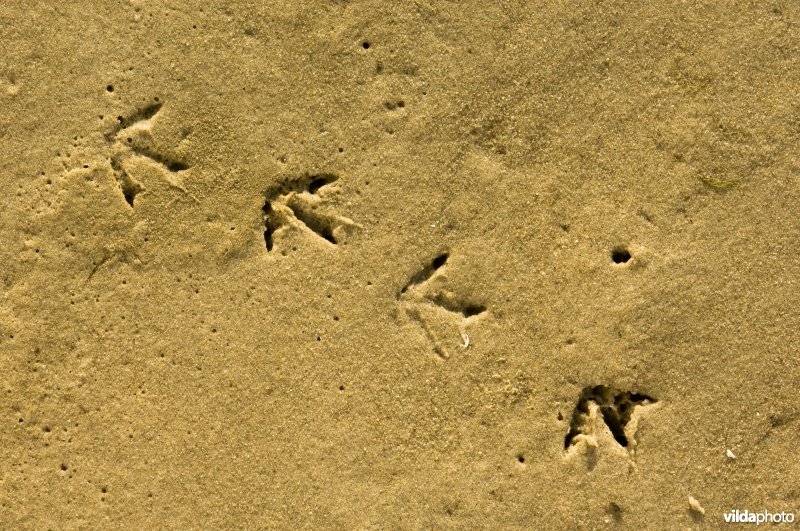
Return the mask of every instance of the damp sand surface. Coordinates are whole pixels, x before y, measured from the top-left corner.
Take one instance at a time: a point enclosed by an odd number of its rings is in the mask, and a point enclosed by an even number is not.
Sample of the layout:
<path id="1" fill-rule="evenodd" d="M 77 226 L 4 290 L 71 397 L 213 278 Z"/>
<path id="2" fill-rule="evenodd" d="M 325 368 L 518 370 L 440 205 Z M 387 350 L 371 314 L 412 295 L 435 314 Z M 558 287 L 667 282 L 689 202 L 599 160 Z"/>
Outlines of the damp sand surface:
<path id="1" fill-rule="evenodd" d="M 0 527 L 9 529 L 148 528 L 401 529 L 717 529 L 728 510 L 798 512 L 800 340 L 800 192 L 798 148 L 800 137 L 800 6 L 790 3 L 634 3 L 371 1 L 193 3 L 136 1 L 48 5 L 20 0 L 0 5 L 0 508 Z"/>

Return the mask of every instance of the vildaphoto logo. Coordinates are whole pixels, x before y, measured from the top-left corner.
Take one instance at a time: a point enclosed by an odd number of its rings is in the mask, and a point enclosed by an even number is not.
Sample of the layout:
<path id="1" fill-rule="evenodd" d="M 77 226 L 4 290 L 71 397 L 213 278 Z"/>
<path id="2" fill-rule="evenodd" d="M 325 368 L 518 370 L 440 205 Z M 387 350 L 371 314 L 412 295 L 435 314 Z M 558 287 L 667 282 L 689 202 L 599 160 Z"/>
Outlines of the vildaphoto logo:
<path id="1" fill-rule="evenodd" d="M 793 523 L 795 520 L 795 514 L 783 512 L 777 513 L 771 513 L 767 511 L 757 512 L 752 512 L 748 510 L 742 510 L 734 509 L 729 512 L 723 514 L 726 523 L 752 523 L 758 525 L 765 523 Z"/>

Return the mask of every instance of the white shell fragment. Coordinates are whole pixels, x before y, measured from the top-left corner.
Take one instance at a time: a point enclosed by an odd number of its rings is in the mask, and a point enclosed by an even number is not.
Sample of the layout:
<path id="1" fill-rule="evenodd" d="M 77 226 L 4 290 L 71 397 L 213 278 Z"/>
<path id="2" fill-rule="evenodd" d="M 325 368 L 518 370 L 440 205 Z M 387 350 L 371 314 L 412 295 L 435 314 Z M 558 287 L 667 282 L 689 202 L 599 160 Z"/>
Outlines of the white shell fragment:
<path id="1" fill-rule="evenodd" d="M 726 452 L 727 457 L 730 459 L 735 459 L 736 456 L 735 455 L 730 449 L 727 449 Z"/>
<path id="2" fill-rule="evenodd" d="M 688 500 L 690 509 L 695 512 L 701 514 L 705 515 L 705 510 L 695 498 L 691 496 L 688 496 Z"/>

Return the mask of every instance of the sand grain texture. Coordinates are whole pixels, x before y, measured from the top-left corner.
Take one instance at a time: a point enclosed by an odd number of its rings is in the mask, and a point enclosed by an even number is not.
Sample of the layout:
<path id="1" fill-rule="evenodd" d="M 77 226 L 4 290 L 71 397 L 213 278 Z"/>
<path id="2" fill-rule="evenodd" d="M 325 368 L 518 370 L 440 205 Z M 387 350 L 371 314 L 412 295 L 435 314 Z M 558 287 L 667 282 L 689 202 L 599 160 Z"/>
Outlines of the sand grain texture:
<path id="1" fill-rule="evenodd" d="M 0 527 L 9 529 L 148 528 L 515 529 L 714 529 L 731 508 L 797 512 L 800 433 L 798 338 L 800 207 L 800 5 L 792 2 L 373 2 L 0 2 Z"/>

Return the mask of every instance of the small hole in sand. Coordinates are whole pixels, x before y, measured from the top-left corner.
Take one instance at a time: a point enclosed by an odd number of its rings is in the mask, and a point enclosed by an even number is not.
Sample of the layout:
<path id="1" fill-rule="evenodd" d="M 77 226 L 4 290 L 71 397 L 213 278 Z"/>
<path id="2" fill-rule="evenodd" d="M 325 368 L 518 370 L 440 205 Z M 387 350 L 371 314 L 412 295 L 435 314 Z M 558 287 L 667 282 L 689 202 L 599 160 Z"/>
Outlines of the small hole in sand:
<path id="1" fill-rule="evenodd" d="M 111 93 L 112 92 L 114 91 L 114 86 L 109 84 L 106 88 L 107 92 Z"/>
<path id="2" fill-rule="evenodd" d="M 611 255 L 612 261 L 616 264 L 623 264 L 628 262 L 631 258 L 631 254 L 626 248 L 622 247 L 618 247 L 613 249 Z"/>
<path id="3" fill-rule="evenodd" d="M 463 308 L 462 312 L 465 317 L 470 317 L 481 314 L 486 311 L 486 307 L 482 305 L 469 305 Z"/>

